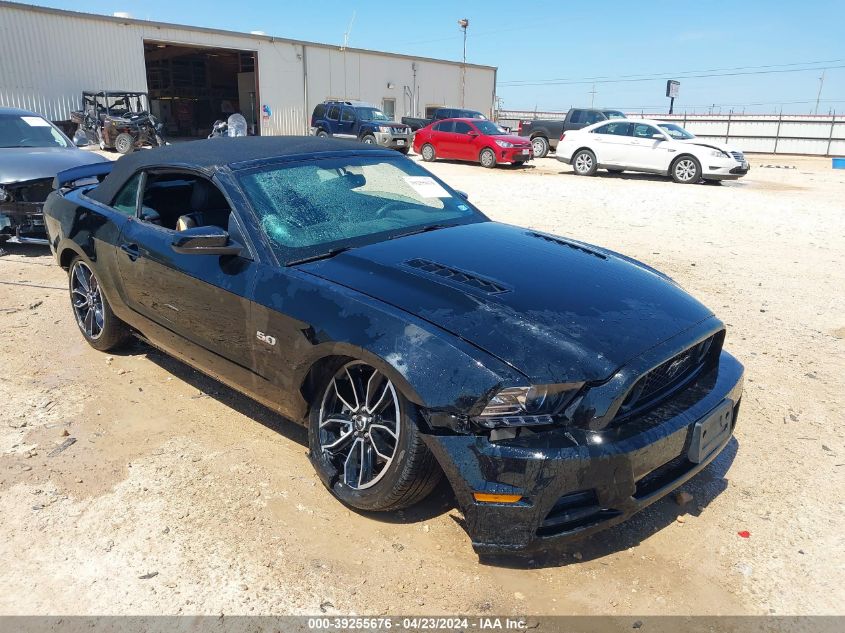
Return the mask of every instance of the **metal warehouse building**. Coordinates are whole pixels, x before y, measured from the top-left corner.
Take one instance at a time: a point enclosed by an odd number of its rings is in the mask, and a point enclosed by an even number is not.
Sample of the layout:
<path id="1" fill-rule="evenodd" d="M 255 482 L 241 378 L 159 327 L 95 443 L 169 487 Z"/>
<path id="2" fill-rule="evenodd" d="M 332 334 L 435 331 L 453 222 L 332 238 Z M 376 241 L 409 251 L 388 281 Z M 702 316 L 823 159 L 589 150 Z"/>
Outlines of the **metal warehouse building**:
<path id="1" fill-rule="evenodd" d="M 394 117 L 424 115 L 439 106 L 462 106 L 492 114 L 497 70 L 493 67 L 349 48 L 267 36 L 153 22 L 131 18 L 102 16 L 0 1 L 0 106 L 19 107 L 37 111 L 54 121 L 68 121 L 71 111 L 81 109 L 82 90 L 119 90 L 149 92 L 151 111 L 165 122 L 168 136 L 206 136 L 214 120 L 234 111 L 242 112 L 257 135 L 307 134 L 310 115 L 315 105 L 329 98 L 370 101 Z"/>

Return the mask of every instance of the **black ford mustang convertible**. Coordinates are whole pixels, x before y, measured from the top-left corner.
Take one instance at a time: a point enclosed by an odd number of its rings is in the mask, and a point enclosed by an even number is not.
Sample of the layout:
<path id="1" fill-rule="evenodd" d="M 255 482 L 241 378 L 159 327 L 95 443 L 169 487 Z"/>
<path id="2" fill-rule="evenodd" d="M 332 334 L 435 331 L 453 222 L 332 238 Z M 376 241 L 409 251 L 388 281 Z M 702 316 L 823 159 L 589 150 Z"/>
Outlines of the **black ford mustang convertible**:
<path id="1" fill-rule="evenodd" d="M 725 327 L 710 311 L 661 273 L 619 254 L 567 238 L 490 221 L 462 195 L 403 155 L 350 141 L 304 138 L 209 139 L 135 153 L 114 163 L 80 167 L 59 173 L 44 212 L 51 245 L 59 264 L 69 271 L 70 303 L 81 333 L 95 349 L 108 350 L 134 335 L 308 427 L 311 460 L 324 485 L 342 502 L 360 510 L 395 510 L 423 500 L 444 473 L 455 492 L 476 551 L 484 553 L 543 550 L 559 539 L 587 535 L 618 522 L 663 496 L 705 467 L 730 442 L 740 402 L 744 369 L 723 348 Z"/>

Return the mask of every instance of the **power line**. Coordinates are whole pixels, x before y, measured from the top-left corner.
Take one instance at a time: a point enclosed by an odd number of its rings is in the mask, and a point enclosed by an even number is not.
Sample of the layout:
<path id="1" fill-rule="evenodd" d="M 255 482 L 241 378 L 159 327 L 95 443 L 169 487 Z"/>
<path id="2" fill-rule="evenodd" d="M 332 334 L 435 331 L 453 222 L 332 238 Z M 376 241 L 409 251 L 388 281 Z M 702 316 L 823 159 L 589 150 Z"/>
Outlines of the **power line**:
<path id="1" fill-rule="evenodd" d="M 657 73 L 648 75 L 644 74 L 612 76 L 589 77 L 574 79 L 519 80 L 507 82 L 498 82 L 500 86 L 512 87 L 554 85 L 570 85 L 596 83 L 624 83 L 661 80 L 668 76 L 680 78 L 678 79 L 769 74 L 825 70 L 845 67 L 845 65 L 825 66 L 816 66 L 805 68 L 783 68 L 789 66 L 827 63 L 828 64 L 841 62 L 845 60 L 839 59 L 813 62 L 806 62 L 776 65 L 756 66 L 689 71 Z"/>

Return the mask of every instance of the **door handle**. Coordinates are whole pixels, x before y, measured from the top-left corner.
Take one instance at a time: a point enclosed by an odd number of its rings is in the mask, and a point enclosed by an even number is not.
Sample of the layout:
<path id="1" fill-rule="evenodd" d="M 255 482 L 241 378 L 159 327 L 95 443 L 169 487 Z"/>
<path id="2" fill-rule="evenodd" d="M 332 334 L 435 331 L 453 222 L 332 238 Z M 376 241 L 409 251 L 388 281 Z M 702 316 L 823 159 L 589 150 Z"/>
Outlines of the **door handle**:
<path id="1" fill-rule="evenodd" d="M 139 257 L 140 253 L 139 248 L 137 244 L 121 244 L 120 249 L 125 253 L 131 261 L 135 261 Z"/>

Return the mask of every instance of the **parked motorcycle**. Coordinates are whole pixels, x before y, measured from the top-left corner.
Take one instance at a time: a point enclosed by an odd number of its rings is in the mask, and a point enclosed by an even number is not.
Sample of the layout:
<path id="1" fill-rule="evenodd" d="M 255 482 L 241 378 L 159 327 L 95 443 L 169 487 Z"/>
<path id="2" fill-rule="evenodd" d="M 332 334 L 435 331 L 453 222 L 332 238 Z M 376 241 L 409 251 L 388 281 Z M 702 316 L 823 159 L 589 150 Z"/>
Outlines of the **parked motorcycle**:
<path id="1" fill-rule="evenodd" d="M 229 116 L 226 121 L 220 120 L 216 120 L 213 125 L 212 130 L 208 137 L 210 139 L 220 137 L 234 137 L 247 136 L 247 123 L 245 118 L 239 112 Z"/>

